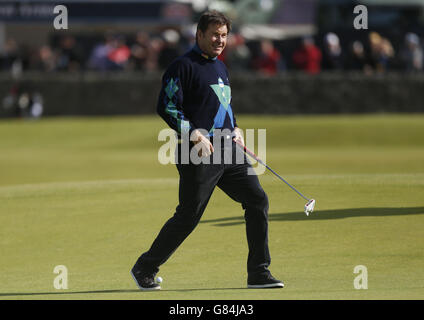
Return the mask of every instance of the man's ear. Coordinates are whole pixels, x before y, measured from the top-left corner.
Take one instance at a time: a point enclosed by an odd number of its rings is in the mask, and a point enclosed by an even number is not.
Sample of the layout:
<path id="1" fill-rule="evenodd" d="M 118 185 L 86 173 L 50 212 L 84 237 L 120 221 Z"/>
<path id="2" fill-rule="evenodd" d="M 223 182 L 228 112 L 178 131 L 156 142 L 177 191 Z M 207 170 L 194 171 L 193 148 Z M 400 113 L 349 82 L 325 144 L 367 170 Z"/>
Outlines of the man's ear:
<path id="1" fill-rule="evenodd" d="M 196 32 L 196 43 L 199 39 L 199 36 L 202 35 L 203 37 L 203 35 L 202 31 L 198 29 Z"/>

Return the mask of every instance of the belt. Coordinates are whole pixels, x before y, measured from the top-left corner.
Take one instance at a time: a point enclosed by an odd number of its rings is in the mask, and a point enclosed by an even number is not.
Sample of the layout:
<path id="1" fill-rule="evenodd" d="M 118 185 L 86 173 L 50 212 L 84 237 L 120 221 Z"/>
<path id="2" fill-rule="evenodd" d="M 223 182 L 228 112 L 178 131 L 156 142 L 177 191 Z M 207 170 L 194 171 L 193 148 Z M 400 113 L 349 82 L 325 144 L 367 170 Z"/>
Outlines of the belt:
<path id="1" fill-rule="evenodd" d="M 226 141 L 232 140 L 234 137 L 234 135 L 232 134 L 228 135 L 224 135 L 215 137 L 213 136 L 207 138 L 213 143 L 214 141 L 214 139 L 222 143 Z M 183 141 L 183 139 L 179 138 L 177 140 L 178 145 L 179 143 L 180 145 Z M 192 141 L 189 142 L 192 143 Z"/>
<path id="2" fill-rule="evenodd" d="M 217 141 L 224 142 L 230 140 L 235 136 L 231 134 L 232 135 L 225 135 L 214 137 L 215 136 L 209 137 L 209 140 L 212 142 Z"/>

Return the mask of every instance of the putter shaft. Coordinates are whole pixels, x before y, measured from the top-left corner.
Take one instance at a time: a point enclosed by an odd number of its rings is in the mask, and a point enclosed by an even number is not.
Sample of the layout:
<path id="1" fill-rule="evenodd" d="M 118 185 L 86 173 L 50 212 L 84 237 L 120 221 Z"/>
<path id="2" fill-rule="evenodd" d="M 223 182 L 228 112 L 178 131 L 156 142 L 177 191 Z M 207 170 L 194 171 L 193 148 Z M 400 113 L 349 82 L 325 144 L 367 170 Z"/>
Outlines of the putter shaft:
<path id="1" fill-rule="evenodd" d="M 285 183 L 293 190 L 303 198 L 308 201 L 312 200 L 306 197 L 295 188 L 291 185 L 283 178 L 266 164 L 260 159 L 252 152 L 245 146 L 240 143 L 241 142 L 235 141 L 243 150 L 246 153 L 257 161 L 261 164 L 263 165 L 281 180 Z"/>

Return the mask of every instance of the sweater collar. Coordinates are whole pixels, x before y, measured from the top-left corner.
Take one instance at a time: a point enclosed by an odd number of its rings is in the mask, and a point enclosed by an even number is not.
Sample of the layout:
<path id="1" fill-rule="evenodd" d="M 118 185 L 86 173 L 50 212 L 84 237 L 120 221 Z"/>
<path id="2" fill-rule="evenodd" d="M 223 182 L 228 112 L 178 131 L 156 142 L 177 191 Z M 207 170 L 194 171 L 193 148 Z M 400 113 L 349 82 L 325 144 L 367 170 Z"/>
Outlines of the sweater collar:
<path id="1" fill-rule="evenodd" d="M 218 57 L 211 58 L 213 57 L 210 57 L 205 53 L 201 50 L 197 43 L 196 43 L 193 48 L 193 50 L 204 58 L 208 60 L 216 60 L 217 58 Z"/>

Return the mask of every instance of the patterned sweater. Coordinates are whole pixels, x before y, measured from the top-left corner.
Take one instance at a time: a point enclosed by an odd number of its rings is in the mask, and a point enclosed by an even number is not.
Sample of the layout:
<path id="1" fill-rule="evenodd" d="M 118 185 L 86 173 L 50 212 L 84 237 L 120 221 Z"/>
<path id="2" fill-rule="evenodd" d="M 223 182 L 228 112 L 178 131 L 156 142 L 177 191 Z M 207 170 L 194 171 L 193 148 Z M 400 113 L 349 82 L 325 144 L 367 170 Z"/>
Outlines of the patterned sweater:
<path id="1" fill-rule="evenodd" d="M 162 87 L 159 96 L 157 107 L 157 112 L 165 121 L 180 137 L 182 132 L 188 131 L 190 135 L 194 129 L 203 129 L 207 131 L 209 136 L 213 136 L 215 129 L 228 129 L 232 132 L 237 125 L 235 117 L 232 111 L 231 104 L 231 90 L 228 76 L 228 72 L 223 62 L 215 58 L 209 58 L 205 53 L 204 55 L 196 44 L 192 50 L 175 60 L 168 68 L 165 72 L 162 79 Z"/>

